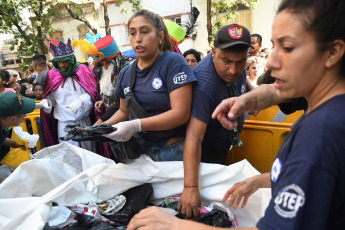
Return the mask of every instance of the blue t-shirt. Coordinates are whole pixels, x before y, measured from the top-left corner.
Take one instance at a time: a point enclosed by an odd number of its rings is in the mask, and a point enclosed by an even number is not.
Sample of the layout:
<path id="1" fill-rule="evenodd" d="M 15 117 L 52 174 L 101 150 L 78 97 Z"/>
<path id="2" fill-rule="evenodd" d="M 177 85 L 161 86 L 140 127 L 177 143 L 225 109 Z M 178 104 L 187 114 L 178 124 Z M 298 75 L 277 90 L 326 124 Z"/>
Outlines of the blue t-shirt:
<path id="1" fill-rule="evenodd" d="M 215 69 L 212 56 L 212 51 L 207 56 L 198 63 L 193 69 L 194 74 L 198 80 L 193 86 L 193 99 L 191 115 L 192 116 L 207 124 L 207 127 L 203 141 L 203 148 L 213 149 L 216 151 L 223 151 L 230 147 L 230 136 L 233 130 L 228 130 L 222 127 L 221 123 L 216 119 L 212 119 L 211 116 L 216 107 L 225 99 L 234 96 L 238 96 L 246 92 L 246 73 L 244 69 L 241 75 L 235 80 L 236 95 L 231 95 L 226 82 L 220 78 Z M 237 118 L 238 125 L 238 130 L 241 131 L 244 121 L 244 115 Z"/>
<path id="2" fill-rule="evenodd" d="M 302 116 L 293 126 L 290 133 L 286 137 L 276 157 L 271 170 L 271 176 L 272 198 L 263 218 L 259 222 L 257 226 L 260 230 L 273 229 L 344 229 L 345 223 L 345 138 L 345 120 L 343 114 L 345 106 L 345 95 L 341 95 L 330 99 L 308 114 Z"/>
<path id="3" fill-rule="evenodd" d="M 143 109 L 150 114 L 151 117 L 165 112 L 171 110 L 169 94 L 174 90 L 188 83 L 196 81 L 196 79 L 190 67 L 181 55 L 173 52 L 165 51 L 157 60 L 155 63 L 141 70 L 137 67 L 136 81 L 133 87 L 133 93 L 136 99 Z M 129 92 L 132 63 L 121 70 L 116 88 L 115 93 L 118 98 L 125 98 L 127 105 L 127 101 L 130 95 Z M 173 136 L 185 137 L 185 124 L 181 130 Z M 162 147 L 169 138 L 163 141 L 152 144 Z"/>

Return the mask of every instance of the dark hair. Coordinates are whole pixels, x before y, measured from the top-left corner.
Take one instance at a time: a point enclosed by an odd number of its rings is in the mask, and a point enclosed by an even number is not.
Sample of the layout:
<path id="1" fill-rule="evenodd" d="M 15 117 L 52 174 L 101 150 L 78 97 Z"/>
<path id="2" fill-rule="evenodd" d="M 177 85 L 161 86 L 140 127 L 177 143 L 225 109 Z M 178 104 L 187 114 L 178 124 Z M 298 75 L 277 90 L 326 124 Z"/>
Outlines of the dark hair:
<path id="1" fill-rule="evenodd" d="M 21 79 L 19 82 L 19 84 L 24 84 L 25 83 L 30 84 L 30 82 L 26 79 Z"/>
<path id="2" fill-rule="evenodd" d="M 32 59 L 33 62 L 37 62 L 37 64 L 43 67 L 45 67 L 47 65 L 46 61 L 47 59 L 45 55 L 41 54 L 37 54 L 33 56 Z"/>
<path id="3" fill-rule="evenodd" d="M 27 86 L 25 85 L 20 85 L 20 94 L 24 96 L 26 96 L 26 94 Z"/>
<path id="4" fill-rule="evenodd" d="M 251 37 L 256 37 L 259 43 L 261 44 L 262 42 L 262 36 L 258 34 L 252 34 Z"/>
<path id="5" fill-rule="evenodd" d="M 267 48 L 263 48 L 262 47 L 261 52 L 266 52 L 266 50 L 269 51 L 269 49 Z"/>
<path id="6" fill-rule="evenodd" d="M 257 85 L 266 84 L 271 84 L 275 82 L 275 77 L 274 79 L 271 75 L 272 70 L 270 69 L 268 69 L 268 70 L 259 76 L 257 80 Z"/>
<path id="7" fill-rule="evenodd" d="M 29 83 L 32 84 L 33 84 L 36 79 L 37 78 L 32 77 L 30 78 L 29 79 Z"/>
<path id="8" fill-rule="evenodd" d="M 200 54 L 201 53 L 194 49 L 190 49 L 186 51 L 183 53 L 184 58 L 185 57 L 190 54 L 193 54 L 195 57 L 198 63 L 201 59 Z"/>
<path id="9" fill-rule="evenodd" d="M 9 80 L 10 76 L 8 72 L 6 71 L 0 71 L 0 76 L 3 81 L 6 81 L 6 84 Z"/>
<path id="10" fill-rule="evenodd" d="M 313 34 L 317 45 L 317 49 L 322 52 L 328 49 L 332 43 L 334 41 L 338 39 L 345 41 L 345 22 L 343 14 L 345 11 L 345 1 L 341 0 L 283 0 L 280 6 L 279 5 L 278 13 L 284 10 L 289 11 L 297 16 L 301 21 L 305 29 Z M 345 76 L 345 55 L 343 55 L 340 65 L 340 75 Z"/>
<path id="11" fill-rule="evenodd" d="M 32 91 L 33 90 L 34 92 L 35 88 L 35 87 L 40 86 L 41 86 L 44 91 L 44 86 L 40 84 L 34 84 L 33 87 Z"/>
<path id="12" fill-rule="evenodd" d="M 168 30 L 167 29 L 165 25 L 161 16 L 150 11 L 143 9 L 136 11 L 128 21 L 127 25 L 127 29 L 129 32 L 129 28 L 130 24 L 135 17 L 142 16 L 146 18 L 147 20 L 151 21 L 152 25 L 156 28 L 157 34 L 158 36 L 160 32 L 164 32 L 164 38 L 161 45 L 158 47 L 163 51 L 172 51 L 173 47 L 173 44 L 169 36 Z"/>

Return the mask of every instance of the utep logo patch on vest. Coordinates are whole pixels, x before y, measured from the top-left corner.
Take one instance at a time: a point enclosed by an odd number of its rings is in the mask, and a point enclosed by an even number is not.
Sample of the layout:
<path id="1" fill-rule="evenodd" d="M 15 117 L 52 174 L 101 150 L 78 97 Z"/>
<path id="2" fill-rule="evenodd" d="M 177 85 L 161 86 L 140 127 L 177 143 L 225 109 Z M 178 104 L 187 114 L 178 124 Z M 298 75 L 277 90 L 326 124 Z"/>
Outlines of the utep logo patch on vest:
<path id="1" fill-rule="evenodd" d="M 273 164 L 272 163 L 271 174 L 271 180 L 274 182 L 276 182 L 281 171 L 282 164 L 279 158 L 276 158 Z"/>
<path id="2" fill-rule="evenodd" d="M 231 38 L 234 39 L 241 39 L 243 36 L 243 29 L 242 27 L 237 25 L 235 25 L 231 26 L 228 30 L 228 33 Z"/>
<path id="3" fill-rule="evenodd" d="M 305 202 L 305 195 L 303 191 L 298 185 L 292 184 L 283 188 L 275 198 L 274 201 L 275 205 L 274 208 L 277 213 L 281 216 L 285 218 L 291 218 L 295 217 L 299 209 L 299 208 L 303 206 Z"/>
<path id="4" fill-rule="evenodd" d="M 175 85 L 177 84 L 181 84 L 185 83 L 187 79 L 187 75 L 183 72 L 181 72 L 177 74 L 173 77 L 173 81 Z"/>
<path id="5" fill-rule="evenodd" d="M 158 89 L 161 88 L 162 84 L 163 84 L 161 78 L 159 77 L 155 77 L 152 82 L 152 86 L 154 89 Z"/>

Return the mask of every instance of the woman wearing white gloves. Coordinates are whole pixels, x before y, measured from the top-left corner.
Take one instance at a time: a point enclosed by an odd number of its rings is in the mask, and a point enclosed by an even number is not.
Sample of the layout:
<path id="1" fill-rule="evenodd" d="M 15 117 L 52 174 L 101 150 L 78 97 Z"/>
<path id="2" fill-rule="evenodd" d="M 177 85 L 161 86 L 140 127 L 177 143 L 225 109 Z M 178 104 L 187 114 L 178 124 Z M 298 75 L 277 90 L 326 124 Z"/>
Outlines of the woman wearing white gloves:
<path id="1" fill-rule="evenodd" d="M 124 142 L 129 140 L 134 134 L 139 133 L 139 136 L 145 140 L 145 153 L 149 155 L 154 161 L 183 160 L 183 148 L 185 133 L 185 124 L 189 121 L 192 98 L 192 84 L 196 79 L 190 68 L 182 56 L 176 53 L 170 52 L 172 49 L 172 43 L 166 28 L 160 16 L 149 11 L 145 10 L 138 10 L 129 20 L 128 24 L 129 37 L 130 43 L 138 59 L 133 63 L 125 67 L 121 70 L 115 92 L 117 97 L 120 98 L 120 109 L 108 120 L 104 123 L 113 124 L 118 130 L 106 136 L 114 140 Z"/>

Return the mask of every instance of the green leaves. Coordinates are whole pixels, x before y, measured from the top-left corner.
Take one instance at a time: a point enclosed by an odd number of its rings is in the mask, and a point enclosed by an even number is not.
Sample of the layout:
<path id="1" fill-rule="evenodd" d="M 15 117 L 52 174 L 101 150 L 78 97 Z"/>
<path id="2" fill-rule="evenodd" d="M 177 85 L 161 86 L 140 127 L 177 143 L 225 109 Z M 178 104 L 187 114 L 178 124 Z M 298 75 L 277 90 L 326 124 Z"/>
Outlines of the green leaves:
<path id="1" fill-rule="evenodd" d="M 24 63 L 19 64 L 24 72 L 31 63 L 31 57 L 37 53 L 46 53 L 47 49 L 45 48 L 44 41 L 49 33 L 54 30 L 50 18 L 53 6 L 51 1 L 41 0 L 0 0 L 0 31 L 2 32 L 6 31 L 13 34 L 14 38 L 8 42 L 9 48 L 16 51 L 18 59 L 23 59 Z"/>
<path id="2" fill-rule="evenodd" d="M 212 43 L 213 45 L 213 40 L 215 33 L 224 25 L 226 21 L 233 19 L 238 13 L 238 10 L 242 10 L 244 8 L 249 8 L 253 9 L 258 6 L 259 2 L 259 0 L 224 0 L 218 1 L 214 0 L 212 1 L 211 2 L 211 16 L 212 18 L 216 17 L 216 19 L 213 24 L 212 27 L 212 33 L 208 35 L 213 39 L 208 43 L 210 47 Z M 222 17 L 217 17 L 220 16 Z"/>

